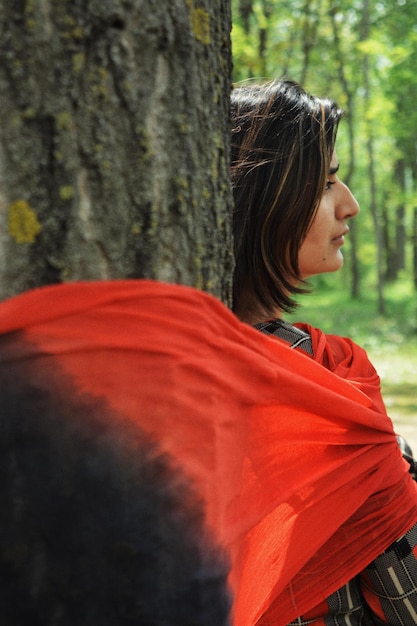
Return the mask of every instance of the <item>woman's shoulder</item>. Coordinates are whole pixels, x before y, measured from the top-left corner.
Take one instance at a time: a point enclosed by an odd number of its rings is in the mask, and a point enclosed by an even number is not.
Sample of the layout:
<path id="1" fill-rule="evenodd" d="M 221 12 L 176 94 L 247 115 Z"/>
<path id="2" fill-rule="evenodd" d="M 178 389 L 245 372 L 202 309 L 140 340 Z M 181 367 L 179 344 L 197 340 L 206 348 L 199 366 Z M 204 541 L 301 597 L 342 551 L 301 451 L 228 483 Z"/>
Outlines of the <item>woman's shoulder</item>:
<path id="1" fill-rule="evenodd" d="M 313 356 L 313 351 L 311 337 L 308 331 L 277 318 L 265 321 L 254 325 L 255 328 L 265 334 L 278 337 L 288 343 L 292 349 L 298 349 L 302 350 L 311 356 Z"/>
<path id="2" fill-rule="evenodd" d="M 324 364 L 330 369 L 334 369 L 341 365 L 351 368 L 357 368 L 363 372 L 365 370 L 367 375 L 375 371 L 365 349 L 350 338 L 341 336 L 334 334 L 327 334 L 322 330 L 302 322 L 298 322 L 293 325 L 311 336 L 314 355 L 315 359 Z"/>

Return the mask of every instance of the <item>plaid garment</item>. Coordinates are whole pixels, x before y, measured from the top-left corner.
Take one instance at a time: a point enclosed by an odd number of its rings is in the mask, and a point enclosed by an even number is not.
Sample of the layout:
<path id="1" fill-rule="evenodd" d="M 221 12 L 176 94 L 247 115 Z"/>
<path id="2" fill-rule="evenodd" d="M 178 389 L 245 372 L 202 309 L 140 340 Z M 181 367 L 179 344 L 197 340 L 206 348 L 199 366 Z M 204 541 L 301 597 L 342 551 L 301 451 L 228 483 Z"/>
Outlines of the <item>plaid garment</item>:
<path id="1" fill-rule="evenodd" d="M 301 349 L 312 356 L 313 354 L 312 342 L 309 334 L 279 319 L 275 319 L 257 324 L 253 327 L 268 335 L 271 334 L 280 338 L 289 343 L 292 349 Z"/>
<path id="2" fill-rule="evenodd" d="M 417 523 L 402 537 L 395 542 L 369 565 L 361 574 L 350 581 L 307 614 L 291 622 L 287 626 L 385 626 L 407 626 L 417 624 Z M 272 320 L 254 326 L 265 334 L 271 334 L 288 342 L 292 349 L 300 349 L 313 356 L 312 341 L 307 333 L 281 320 Z M 415 480 L 417 475 L 416 468 L 417 464 L 413 457 L 411 448 L 403 438 L 398 435 L 397 440 L 404 457 L 410 465 L 410 472 Z"/>
<path id="3" fill-rule="evenodd" d="M 367 567 L 363 572 L 337 591 L 329 596 L 325 602 L 319 605 L 306 615 L 291 622 L 288 626 L 387 626 L 410 626 L 417 623 L 417 525 L 414 525 L 405 535 L 393 544 Z"/>
<path id="4" fill-rule="evenodd" d="M 288 626 L 363 626 L 371 626 L 375 623 L 371 621 L 361 593 L 359 577 L 356 577 L 340 589 L 327 598 L 327 600 L 318 606 L 308 614 L 291 622 Z"/>

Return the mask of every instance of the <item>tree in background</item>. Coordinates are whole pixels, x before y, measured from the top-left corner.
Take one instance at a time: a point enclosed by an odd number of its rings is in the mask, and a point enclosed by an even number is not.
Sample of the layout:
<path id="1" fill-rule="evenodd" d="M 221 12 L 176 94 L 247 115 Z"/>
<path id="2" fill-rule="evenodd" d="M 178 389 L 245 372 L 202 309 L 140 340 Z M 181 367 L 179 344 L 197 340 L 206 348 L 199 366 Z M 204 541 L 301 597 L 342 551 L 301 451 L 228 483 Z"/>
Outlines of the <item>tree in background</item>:
<path id="1" fill-rule="evenodd" d="M 395 142 L 393 173 L 397 184 L 392 195 L 393 211 L 396 217 L 395 224 L 391 226 L 390 236 L 391 248 L 389 267 L 391 277 L 395 278 L 402 269 L 407 266 L 406 252 L 409 235 L 412 231 L 413 211 L 417 203 L 416 191 L 417 187 L 417 127 L 415 62 L 417 51 L 417 22 L 414 2 L 400 2 L 401 10 L 392 8 L 387 11 L 383 29 L 385 47 L 390 49 L 389 61 L 383 86 L 385 98 L 391 105 L 393 113 L 390 117 L 389 131 Z M 417 285 L 417 274 L 414 268 L 414 280 Z M 413 256 L 417 254 L 413 244 Z"/>
<path id="2" fill-rule="evenodd" d="M 0 86 L 2 114 L 0 118 L 0 299 L 40 285 L 74 280 L 143 277 L 194 285 L 228 302 L 231 284 L 232 250 L 229 214 L 231 205 L 228 160 L 230 68 L 230 0 L 97 0 L 21 1 L 12 3 L 0 0 Z"/>

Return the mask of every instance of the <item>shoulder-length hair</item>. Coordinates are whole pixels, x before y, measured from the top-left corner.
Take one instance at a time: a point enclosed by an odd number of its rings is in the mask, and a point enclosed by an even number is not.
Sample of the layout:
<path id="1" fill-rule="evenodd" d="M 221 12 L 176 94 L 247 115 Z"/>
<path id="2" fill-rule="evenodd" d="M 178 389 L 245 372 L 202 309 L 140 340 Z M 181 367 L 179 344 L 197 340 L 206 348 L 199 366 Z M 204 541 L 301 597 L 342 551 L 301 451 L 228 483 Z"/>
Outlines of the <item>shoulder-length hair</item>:
<path id="1" fill-rule="evenodd" d="M 233 307 L 237 315 L 244 317 L 262 311 L 268 313 L 277 310 L 289 312 L 295 308 L 294 294 L 306 291 L 306 286 L 299 273 L 298 252 L 315 215 L 327 181 L 338 125 L 343 112 L 334 101 L 311 96 L 298 84 L 289 79 L 265 84 L 249 84 L 232 90 L 231 103 L 232 133 L 231 170 L 235 206 L 233 220 L 235 261 Z"/>

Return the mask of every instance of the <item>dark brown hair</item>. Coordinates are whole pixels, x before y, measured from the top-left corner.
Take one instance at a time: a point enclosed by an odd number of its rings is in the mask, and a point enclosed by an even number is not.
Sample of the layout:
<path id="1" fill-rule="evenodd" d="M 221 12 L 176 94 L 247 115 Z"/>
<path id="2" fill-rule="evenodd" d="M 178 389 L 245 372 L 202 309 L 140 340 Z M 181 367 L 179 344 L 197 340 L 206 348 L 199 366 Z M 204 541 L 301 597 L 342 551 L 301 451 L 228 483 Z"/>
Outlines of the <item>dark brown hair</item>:
<path id="1" fill-rule="evenodd" d="M 113 410 L 103 400 L 79 391 L 51 355 L 41 354 L 39 346 L 27 344 L 23 336 L 16 332 L 0 336 L 0 384 L 1 406 L 0 471 L 0 623 L 9 626 L 214 626 L 228 626 L 231 602 L 227 581 L 229 570 L 228 559 L 207 528 L 204 506 L 190 479 L 173 458 L 136 423 Z"/>
<path id="2" fill-rule="evenodd" d="M 294 295 L 306 290 L 298 270 L 298 252 L 315 215 L 326 184 L 338 126 L 342 113 L 335 102 L 310 95 L 298 84 L 289 79 L 262 84 L 249 84 L 232 90 L 231 104 L 232 132 L 231 167 L 235 207 L 233 221 L 235 248 L 234 311 L 244 319 L 262 311 L 267 313 L 278 309 L 288 312 L 295 308 Z"/>

